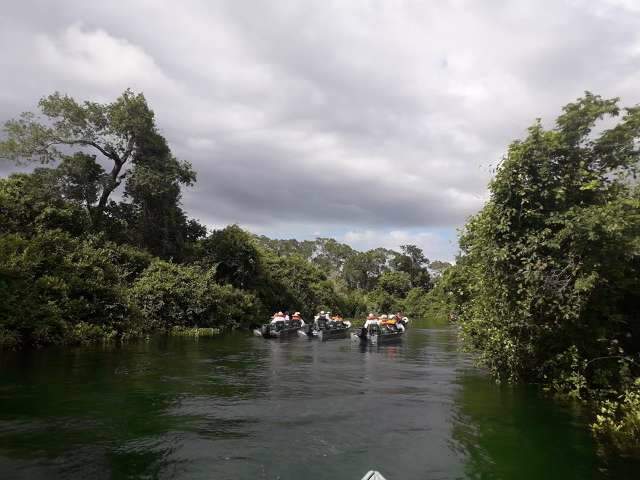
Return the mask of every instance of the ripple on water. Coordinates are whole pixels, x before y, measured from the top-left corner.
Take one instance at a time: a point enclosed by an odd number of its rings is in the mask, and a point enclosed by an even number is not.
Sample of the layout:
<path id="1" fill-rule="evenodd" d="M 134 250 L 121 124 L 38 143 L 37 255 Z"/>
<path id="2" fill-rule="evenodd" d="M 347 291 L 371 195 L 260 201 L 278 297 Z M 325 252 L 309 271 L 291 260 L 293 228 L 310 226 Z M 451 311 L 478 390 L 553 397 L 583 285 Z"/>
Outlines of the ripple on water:
<path id="1" fill-rule="evenodd" d="M 206 339 L 161 339 L 115 348 L 52 349 L 13 355 L 0 368 L 0 478 L 164 478 L 205 479 L 268 478 L 294 479 L 359 478 L 370 468 L 380 469 L 390 480 L 453 478 L 615 478 L 616 468 L 609 463 L 604 471 L 588 432 L 577 416 L 539 395 L 535 390 L 497 386 L 459 350 L 456 332 L 448 328 L 423 328 L 417 323 L 399 344 L 364 348 L 347 340 L 320 342 L 297 338 L 273 342 L 242 334 Z"/>

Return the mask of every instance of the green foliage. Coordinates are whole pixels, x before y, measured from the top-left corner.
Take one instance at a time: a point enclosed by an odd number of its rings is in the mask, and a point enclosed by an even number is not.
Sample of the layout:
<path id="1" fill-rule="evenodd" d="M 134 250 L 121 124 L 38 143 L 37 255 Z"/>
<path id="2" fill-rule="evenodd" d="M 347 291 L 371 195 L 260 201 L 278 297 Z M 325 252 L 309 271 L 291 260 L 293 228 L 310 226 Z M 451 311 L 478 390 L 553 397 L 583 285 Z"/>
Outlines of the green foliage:
<path id="1" fill-rule="evenodd" d="M 317 238 L 313 241 L 309 240 L 300 241 L 293 239 L 282 240 L 278 239 L 270 239 L 264 236 L 256 236 L 255 238 L 258 244 L 262 249 L 270 251 L 280 256 L 298 255 L 313 263 L 317 266 L 329 277 L 336 278 L 341 276 L 346 261 L 357 252 L 347 245 L 330 238 Z"/>
<path id="2" fill-rule="evenodd" d="M 452 266 L 452 264 L 445 261 L 435 260 L 429 263 L 429 268 L 433 273 L 436 278 L 442 276 L 446 270 Z"/>
<path id="3" fill-rule="evenodd" d="M 82 341 L 87 338 L 108 338 L 130 334 L 139 328 L 128 305 L 118 269 L 109 259 L 120 255 L 118 246 L 93 239 L 83 241 L 59 230 L 49 230 L 28 239 L 18 234 L 0 234 L 0 327 L 4 343 L 15 347 L 23 344 L 34 345 Z"/>
<path id="4" fill-rule="evenodd" d="M 367 310 L 373 312 L 389 313 L 401 311 L 403 310 L 404 304 L 402 297 L 395 296 L 381 289 L 376 289 L 366 294 L 367 304 Z"/>
<path id="5" fill-rule="evenodd" d="M 401 245 L 401 254 L 397 255 L 392 261 L 392 265 L 396 270 L 407 274 L 410 282 L 411 288 L 419 287 L 424 289 L 428 289 L 430 285 L 430 275 L 428 269 L 429 262 L 420 248 L 414 245 Z"/>
<path id="6" fill-rule="evenodd" d="M 255 300 L 253 296 L 235 289 L 229 285 L 220 285 L 216 283 L 214 270 L 194 266 L 184 266 L 158 260 L 151 264 L 136 281 L 131 289 L 131 302 L 141 312 L 145 327 L 150 330 L 169 330 L 176 326 L 185 327 L 234 327 L 252 319 L 255 314 Z"/>
<path id="7" fill-rule="evenodd" d="M 347 259 L 345 263 L 343 275 L 346 282 L 349 287 L 355 289 L 362 289 L 370 292 L 375 286 L 379 277 L 384 271 L 388 270 L 387 264 L 388 260 L 387 251 L 380 249 L 363 252 L 359 252 Z"/>
<path id="8" fill-rule="evenodd" d="M 316 242 L 307 240 L 301 241 L 294 239 L 271 239 L 265 236 L 255 236 L 256 241 L 263 250 L 268 250 L 279 256 L 284 256 L 297 255 L 309 260 L 311 259 L 317 248 Z"/>
<path id="9" fill-rule="evenodd" d="M 224 283 L 228 283 L 238 288 L 253 288 L 258 282 L 262 273 L 260 253 L 253 240 L 252 236 L 237 225 L 231 225 L 223 229 L 214 231 L 211 235 L 200 242 L 201 262 L 206 265 L 215 267 L 217 280 Z"/>
<path id="10" fill-rule="evenodd" d="M 552 130 L 545 130 L 539 121 L 530 128 L 526 139 L 512 143 L 490 186 L 491 200 L 465 227 L 461 240 L 465 277 L 464 294 L 459 309 L 461 330 L 467 345 L 479 351 L 480 359 L 500 379 L 536 381 L 576 398 L 610 395 L 623 387 L 628 376 L 638 375 L 637 361 L 640 354 L 640 328 L 637 321 L 640 286 L 640 198 L 635 178 L 640 156 L 636 143 L 640 137 L 640 108 L 627 108 L 618 124 L 596 136 L 592 134 L 596 121 L 621 114 L 616 99 L 607 100 L 588 93 L 582 98 L 566 106 Z"/>
<path id="11" fill-rule="evenodd" d="M 420 288 L 414 288 L 408 293 L 404 303 L 404 312 L 411 317 L 427 318 L 444 323 L 452 321 L 456 321 L 463 307 L 468 299 L 468 274 L 465 269 L 465 257 L 454 266 L 445 262 L 440 263 L 448 265 L 437 278 L 432 289 L 427 292 Z"/>
<path id="12" fill-rule="evenodd" d="M 189 163 L 179 161 L 172 155 L 164 137 L 152 131 L 141 139 L 132 160 L 134 165 L 127 176 L 124 195 L 132 206 L 126 219 L 129 224 L 130 236 L 134 244 L 147 249 L 152 253 L 163 258 L 171 258 L 182 259 L 184 255 L 185 245 L 189 238 L 187 219 L 180 206 L 181 194 L 181 186 L 191 186 L 195 180 L 196 176 Z"/>
<path id="13" fill-rule="evenodd" d="M 90 224 L 88 213 L 81 207 L 75 203 L 66 201 L 63 197 L 58 185 L 56 172 L 46 169 L 38 169 L 32 174 L 15 174 L 6 179 L 0 179 L 0 233 L 23 233 L 27 235 L 31 235 L 51 229 L 60 229 L 79 236 L 87 231 Z"/>
<path id="14" fill-rule="evenodd" d="M 602 401 L 598 405 L 596 417 L 592 427 L 595 434 L 606 439 L 611 439 L 619 450 L 639 450 L 638 439 L 640 439 L 640 378 L 636 378 L 634 382 L 628 387 L 623 390 L 621 394 L 614 398 Z"/>
<path id="15" fill-rule="evenodd" d="M 405 297 L 412 285 L 410 275 L 402 271 L 388 271 L 381 274 L 377 282 L 377 289 L 381 290 L 387 294 L 399 297 Z"/>
<path id="16" fill-rule="evenodd" d="M 328 308 L 337 306 L 333 300 L 331 289 L 325 282 L 326 277 L 318 267 L 297 255 L 285 256 L 278 256 L 265 252 L 263 259 L 264 278 L 258 289 L 259 295 L 267 311 L 292 309 L 300 311 L 304 318 L 311 318 L 321 307 Z"/>
<path id="17" fill-rule="evenodd" d="M 170 333 L 172 336 L 193 337 L 212 337 L 220 334 L 222 329 L 216 328 L 212 328 L 184 327 L 176 326 L 171 329 Z"/>

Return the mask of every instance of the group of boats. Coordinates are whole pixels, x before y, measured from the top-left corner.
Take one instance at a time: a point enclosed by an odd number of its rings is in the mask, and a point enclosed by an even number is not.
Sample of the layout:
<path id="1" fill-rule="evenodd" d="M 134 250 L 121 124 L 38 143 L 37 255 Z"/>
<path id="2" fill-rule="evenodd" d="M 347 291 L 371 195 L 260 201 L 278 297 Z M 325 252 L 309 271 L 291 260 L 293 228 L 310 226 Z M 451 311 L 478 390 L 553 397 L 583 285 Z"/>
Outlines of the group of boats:
<path id="1" fill-rule="evenodd" d="M 282 312 L 275 313 L 270 322 L 262 325 L 259 329 L 254 330 L 255 335 L 265 338 L 280 338 L 292 336 L 300 336 L 323 341 L 333 339 L 350 338 L 354 341 L 373 345 L 391 342 L 401 339 L 405 332 L 409 319 L 399 313 L 379 316 L 370 313 L 360 328 L 352 330 L 352 323 L 338 315 L 333 316 L 328 312 L 321 311 L 312 322 L 305 322 L 298 311 L 290 317 Z"/>

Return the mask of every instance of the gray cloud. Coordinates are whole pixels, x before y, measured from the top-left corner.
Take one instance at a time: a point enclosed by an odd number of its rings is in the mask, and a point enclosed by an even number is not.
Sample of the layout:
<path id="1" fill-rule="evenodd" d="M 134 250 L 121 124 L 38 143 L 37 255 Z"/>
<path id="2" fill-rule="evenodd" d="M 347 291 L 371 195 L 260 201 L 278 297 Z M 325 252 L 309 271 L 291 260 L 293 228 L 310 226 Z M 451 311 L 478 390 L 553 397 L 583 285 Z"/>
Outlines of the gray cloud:
<path id="1" fill-rule="evenodd" d="M 143 91 L 156 112 L 159 125 L 179 157 L 190 160 L 200 174 L 198 184 L 183 197 L 188 212 L 213 226 L 234 221 L 265 232 L 282 232 L 285 237 L 342 232 L 343 239 L 368 246 L 375 237 L 421 241 L 434 246 L 433 232 L 452 231 L 483 204 L 490 172 L 512 139 L 522 136 L 535 117 L 552 119 L 563 105 L 587 89 L 609 96 L 621 96 L 628 105 L 639 101 L 637 87 L 640 76 L 640 10 L 632 0 L 521 1 L 373 2 L 184 1 L 179 4 L 141 1 L 114 2 L 44 1 L 12 2 L 0 16 L 0 39 L 5 47 L 0 55 L 0 115 L 4 119 L 34 107 L 38 97 L 58 89 L 79 98 L 109 101 L 127 87 Z"/>

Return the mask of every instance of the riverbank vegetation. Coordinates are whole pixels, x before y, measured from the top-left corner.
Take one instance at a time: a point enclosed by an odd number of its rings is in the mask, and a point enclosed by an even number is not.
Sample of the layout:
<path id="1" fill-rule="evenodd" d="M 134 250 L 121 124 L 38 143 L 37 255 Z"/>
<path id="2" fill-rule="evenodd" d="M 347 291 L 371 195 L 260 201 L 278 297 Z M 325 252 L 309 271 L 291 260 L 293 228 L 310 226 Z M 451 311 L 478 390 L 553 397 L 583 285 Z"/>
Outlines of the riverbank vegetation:
<path id="1" fill-rule="evenodd" d="M 479 355 L 480 360 L 499 380 L 534 382 L 559 395 L 589 402 L 595 409 L 593 429 L 599 435 L 611 436 L 619 447 L 637 449 L 640 444 L 640 262 L 640 190 L 637 177 L 639 163 L 640 107 L 620 109 L 617 99 L 605 99 L 589 93 L 564 107 L 553 128 L 545 128 L 540 120 L 530 126 L 526 138 L 513 142 L 490 184 L 490 198 L 485 207 L 464 226 L 460 240 L 462 255 L 427 298 L 452 314 L 460 328 L 465 344 Z"/>
<path id="2" fill-rule="evenodd" d="M 423 315 L 426 307 L 421 300 L 448 263 L 433 261 L 433 269 L 418 246 L 404 245 L 399 252 L 381 248 L 361 253 L 332 239 L 321 238 L 311 241 L 277 240 L 256 236 L 235 225 L 211 232 L 194 219 L 188 218 L 181 206 L 181 189 L 196 182 L 196 173 L 189 163 L 175 159 L 164 137 L 157 130 L 154 114 L 142 94 L 126 91 L 112 103 L 81 102 L 57 93 L 41 99 L 38 114 L 28 113 L 5 124 L 0 157 L 8 161 L 36 166 L 28 173 L 16 173 L 0 180 L 0 347 L 8 348 L 130 339 L 154 332 L 181 333 L 245 327 L 265 320 L 274 310 L 297 309 L 308 319 L 321 308 L 350 317 L 363 316 L 368 310 L 389 312 L 403 310 L 412 315 Z"/>

